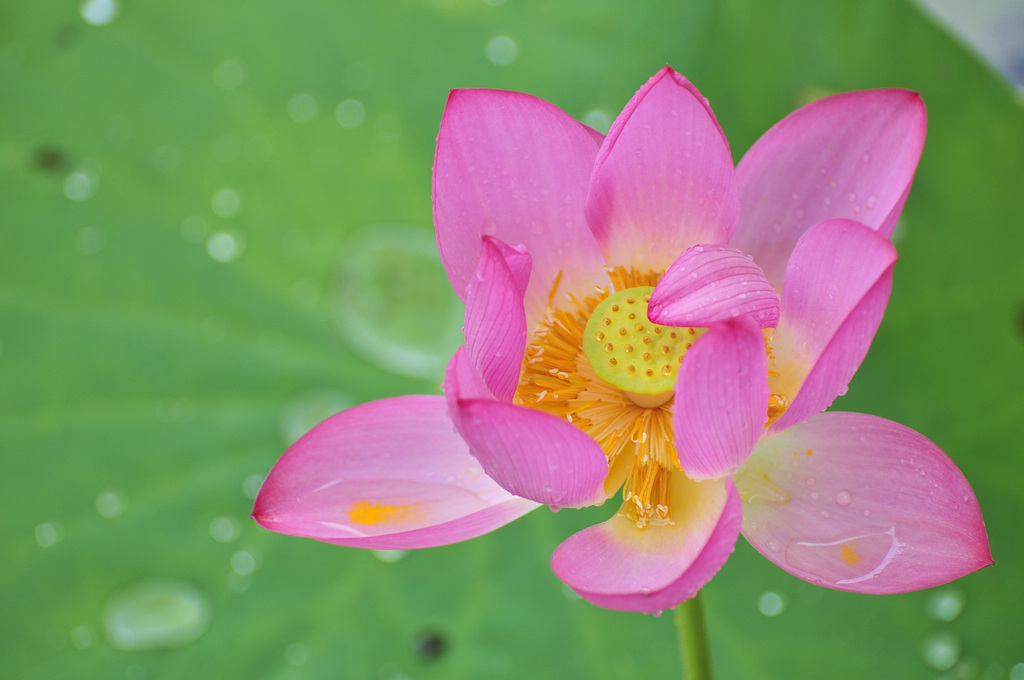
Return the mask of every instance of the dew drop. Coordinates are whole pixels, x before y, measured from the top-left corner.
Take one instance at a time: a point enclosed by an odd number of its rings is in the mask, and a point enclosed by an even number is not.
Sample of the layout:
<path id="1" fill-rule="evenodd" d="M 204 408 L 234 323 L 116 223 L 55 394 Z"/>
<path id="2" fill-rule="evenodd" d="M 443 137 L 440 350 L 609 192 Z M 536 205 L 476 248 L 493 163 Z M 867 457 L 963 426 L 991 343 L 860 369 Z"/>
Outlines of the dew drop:
<path id="1" fill-rule="evenodd" d="M 346 244 L 338 283 L 330 297 L 338 331 L 354 350 L 387 371 L 401 375 L 434 379 L 442 373 L 450 356 L 463 340 L 461 328 L 464 317 L 464 307 L 452 291 L 437 251 L 436 241 L 429 230 L 403 225 L 377 225 L 363 229 Z"/>
<path id="2" fill-rule="evenodd" d="M 118 11 L 117 3 L 113 0 L 86 0 L 80 7 L 80 15 L 85 22 L 94 26 L 104 26 L 110 24 L 116 19 Z"/>
<path id="3" fill-rule="evenodd" d="M 68 199 L 77 202 L 85 201 L 95 195 L 99 189 L 100 173 L 100 164 L 93 159 L 85 159 L 78 168 L 67 175 L 63 185 L 63 192 Z"/>
<path id="4" fill-rule="evenodd" d="M 759 597 L 757 605 L 760 612 L 767 617 L 773 617 L 781 614 L 785 607 L 785 602 L 780 594 L 773 592 L 766 592 Z"/>
<path id="5" fill-rule="evenodd" d="M 952 667 L 960 658 L 962 647 L 960 639 L 951 632 L 945 631 L 931 634 L 924 642 L 921 648 L 921 654 L 924 661 L 935 670 L 944 671 Z"/>
<path id="6" fill-rule="evenodd" d="M 257 557 L 252 552 L 245 550 L 234 552 L 230 560 L 230 563 L 233 571 L 241 576 L 247 576 L 253 573 L 257 566 Z"/>
<path id="7" fill-rule="evenodd" d="M 1010 680 L 1024 680 L 1024 662 L 1018 663 L 1011 667 L 1009 675 Z"/>
<path id="8" fill-rule="evenodd" d="M 225 90 L 230 90 L 235 89 L 241 85 L 245 77 L 244 67 L 237 61 L 233 60 L 224 60 L 214 69 L 214 80 L 217 86 Z"/>
<path id="9" fill-rule="evenodd" d="M 851 192 L 847 194 L 847 198 L 849 202 L 855 202 L 857 197 L 855 193 Z"/>
<path id="10" fill-rule="evenodd" d="M 488 43 L 485 49 L 485 53 L 489 61 L 498 66 L 505 66 L 514 62 L 518 55 L 518 47 L 515 41 L 508 36 L 500 35 L 492 38 Z"/>
<path id="11" fill-rule="evenodd" d="M 592 128 L 604 134 L 608 132 L 611 123 L 612 117 L 605 109 L 594 109 L 583 115 L 582 122 Z"/>
<path id="12" fill-rule="evenodd" d="M 287 113 L 292 120 L 298 123 L 305 123 L 310 121 L 315 117 L 317 110 L 317 104 L 315 99 L 309 93 L 298 93 L 291 98 L 287 105 Z"/>
<path id="13" fill-rule="evenodd" d="M 818 500 L 820 496 L 818 492 L 811 492 L 810 497 L 813 500 Z"/>
<path id="14" fill-rule="evenodd" d="M 864 153 L 861 159 L 864 164 L 870 163 L 871 159 L 871 157 L 870 153 Z"/>
<path id="15" fill-rule="evenodd" d="M 400 561 L 406 557 L 408 551 L 404 550 L 390 550 L 379 549 L 371 551 L 374 557 L 379 560 L 386 563 L 395 563 Z"/>
<path id="16" fill-rule="evenodd" d="M 777 234 L 782 232 L 782 227 L 781 223 L 777 221 L 772 221 L 771 226 L 772 230 Z"/>
<path id="17" fill-rule="evenodd" d="M 805 213 L 804 209 L 800 208 L 797 208 L 794 213 L 796 218 L 798 219 L 802 219 L 805 217 Z"/>
<path id="18" fill-rule="evenodd" d="M 35 528 L 35 538 L 37 542 L 41 547 L 48 548 L 58 544 L 64 537 L 64 531 L 63 527 L 59 522 L 53 521 L 49 521 L 38 524 Z"/>
<path id="19" fill-rule="evenodd" d="M 877 197 L 873 194 L 868 197 L 865 203 L 865 207 L 868 209 L 873 209 L 877 202 Z"/>
<path id="20" fill-rule="evenodd" d="M 238 524 L 232 517 L 217 517 L 209 524 L 209 533 L 214 540 L 220 543 L 229 543 L 237 540 L 240 534 L 240 529 Z"/>
<path id="21" fill-rule="evenodd" d="M 221 263 L 229 263 L 238 259 L 242 254 L 244 250 L 244 243 L 239 235 L 226 232 L 215 232 L 208 237 L 206 244 L 207 252 L 212 259 Z"/>
<path id="22" fill-rule="evenodd" d="M 127 508 L 128 502 L 124 495 L 120 492 L 116 490 L 107 490 L 100 493 L 97 497 L 95 502 L 97 511 L 102 517 L 110 519 L 117 517 L 124 513 Z"/>
<path id="23" fill-rule="evenodd" d="M 132 651 L 179 647 L 198 639 L 206 630 L 210 617 L 210 607 L 206 600 L 194 586 L 179 580 L 156 578 L 141 582 L 115 595 L 108 603 L 104 618 L 104 627 L 107 638 L 112 645 L 124 651 Z"/>
<path id="24" fill-rule="evenodd" d="M 836 504 L 842 507 L 847 507 L 852 501 L 852 495 L 848 490 L 843 490 L 838 492 L 835 498 Z"/>
<path id="25" fill-rule="evenodd" d="M 238 212 L 241 206 L 241 199 L 238 193 L 234 189 L 228 188 L 221 188 L 214 193 L 211 199 L 211 206 L 214 213 L 218 216 L 224 218 L 229 218 L 235 216 Z"/>
<path id="26" fill-rule="evenodd" d="M 816 482 L 815 478 L 811 477 L 807 477 L 805 480 L 806 485 L 809 486 L 814 486 Z"/>
<path id="27" fill-rule="evenodd" d="M 349 129 L 354 129 L 363 123 L 366 115 L 365 108 L 360 101 L 353 99 L 346 99 L 339 103 L 335 111 L 335 116 L 338 123 L 343 127 Z"/>
<path id="28" fill-rule="evenodd" d="M 942 622 L 951 622 L 958 618 L 962 612 L 966 603 L 966 596 L 964 592 L 956 588 L 945 588 L 931 594 L 926 602 L 925 611 L 929 618 Z"/>

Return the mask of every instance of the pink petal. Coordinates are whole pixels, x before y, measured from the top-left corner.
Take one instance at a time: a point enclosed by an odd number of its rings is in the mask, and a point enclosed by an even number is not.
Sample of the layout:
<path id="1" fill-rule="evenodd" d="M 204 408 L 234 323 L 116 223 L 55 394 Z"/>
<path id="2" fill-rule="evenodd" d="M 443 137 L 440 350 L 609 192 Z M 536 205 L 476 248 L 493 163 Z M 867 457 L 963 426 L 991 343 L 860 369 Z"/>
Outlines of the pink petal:
<path id="1" fill-rule="evenodd" d="M 744 501 L 744 535 L 765 557 L 797 577 L 832 588 L 867 593 L 897 593 L 940 585 L 993 563 L 978 503 L 966 479 L 951 460 L 928 439 L 908 428 L 878 417 L 852 413 L 833 412 L 820 415 L 761 442 L 735 481 Z"/>
<path id="2" fill-rule="evenodd" d="M 727 243 L 735 226 L 738 210 L 738 192 L 733 163 L 727 140 L 705 99 L 689 81 L 666 66 L 639 90 L 613 124 L 597 158 L 587 199 L 586 216 L 610 266 L 629 265 L 664 271 L 681 252 L 696 244 Z"/>
<path id="3" fill-rule="evenodd" d="M 890 89 L 846 93 L 818 100 L 792 113 L 764 134 L 742 159 L 737 168 L 741 203 L 740 222 L 730 244 L 752 255 L 774 286 L 780 286 L 788 257 L 798 239 L 809 227 L 823 220 L 840 217 L 857 220 L 889 237 L 906 199 L 924 143 L 926 124 L 925 106 L 916 92 Z"/>
<path id="4" fill-rule="evenodd" d="M 507 403 L 486 399 L 459 399 L 455 402 L 459 412 L 460 432 L 486 473 L 510 493 L 557 508 L 587 506 L 601 503 L 605 500 L 604 481 L 608 471 L 607 459 L 601 447 L 580 429 L 551 414 Z"/>
<path id="5" fill-rule="evenodd" d="M 640 530 L 633 521 L 619 514 L 601 524 L 590 527 L 570 537 L 558 547 L 552 557 L 552 567 L 556 575 L 587 601 L 609 609 L 655 613 L 671 608 L 692 597 L 715 575 L 734 550 L 742 519 L 741 502 L 732 481 L 719 482 L 694 482 L 677 473 L 672 480 L 672 514 L 676 524 L 663 526 L 649 525 Z"/>
<path id="6" fill-rule="evenodd" d="M 838 395 L 842 394 L 866 355 L 886 308 L 892 283 L 892 270 L 897 258 L 891 242 L 863 225 L 847 220 L 830 220 L 814 226 L 800 239 L 790 259 L 782 292 L 782 311 L 779 326 L 771 338 L 775 358 L 769 368 L 777 372 L 769 381 L 773 392 L 789 399 L 788 409 L 772 427 L 774 433 L 827 408 Z"/>
<path id="7" fill-rule="evenodd" d="M 716 479 L 734 473 L 745 461 L 764 431 L 769 395 L 763 333 L 754 321 L 744 316 L 712 326 L 686 354 L 677 380 L 673 418 L 675 441 L 680 463 L 687 476 L 695 480 Z"/>
<path id="8" fill-rule="evenodd" d="M 457 431 L 461 434 L 462 428 L 461 415 L 458 405 L 458 399 L 490 399 L 494 397 L 490 390 L 484 382 L 478 370 L 469 356 L 467 347 L 463 345 L 458 348 L 449 362 L 445 374 L 442 387 L 445 394 L 448 410 L 448 415 Z"/>
<path id="9" fill-rule="evenodd" d="M 354 407 L 325 420 L 288 449 L 269 474 L 257 498 L 252 516 L 268 530 L 349 546 L 380 549 L 420 548 L 449 544 L 487 533 L 538 507 L 532 502 L 512 496 L 485 475 L 445 414 L 446 407 L 443 397 L 414 395 L 381 400 Z"/>
<path id="10" fill-rule="evenodd" d="M 526 320 L 523 305 L 523 294 L 501 250 L 503 245 L 522 272 L 529 276 L 529 259 L 522 261 L 523 254 L 514 251 L 491 237 L 485 237 L 477 270 L 468 287 L 464 330 L 467 348 L 472 361 L 493 396 L 502 401 L 511 402 L 517 386 L 526 343 Z"/>
<path id="11" fill-rule="evenodd" d="M 479 259 L 481 238 L 490 234 L 513 246 L 524 245 L 533 258 L 533 273 L 525 300 L 530 327 L 543 316 L 551 292 L 588 291 L 597 283 L 606 280 L 601 255 L 587 225 L 583 211 L 589 178 L 599 144 L 590 130 L 553 105 L 526 94 L 492 90 L 456 90 L 451 93 L 441 123 L 434 165 L 433 203 L 439 250 L 453 287 L 463 300 Z M 563 274 L 557 291 L 552 291 L 559 271 Z"/>
<path id="12" fill-rule="evenodd" d="M 717 322 L 748 314 L 763 328 L 773 328 L 778 324 L 780 298 L 757 266 L 748 256 L 731 247 L 718 245 L 699 245 L 691 248 L 676 260 L 661 279 L 652 294 L 648 311 L 649 318 L 656 323 L 680 327 L 706 328 Z"/>
<path id="13" fill-rule="evenodd" d="M 470 360 L 466 347 L 461 347 L 454 355 L 446 371 L 444 386 L 451 419 L 487 473 L 511 493 L 557 507 L 580 507 L 603 502 L 606 497 L 603 486 L 608 469 L 606 456 L 597 444 L 579 429 L 550 414 L 494 400 Z"/>

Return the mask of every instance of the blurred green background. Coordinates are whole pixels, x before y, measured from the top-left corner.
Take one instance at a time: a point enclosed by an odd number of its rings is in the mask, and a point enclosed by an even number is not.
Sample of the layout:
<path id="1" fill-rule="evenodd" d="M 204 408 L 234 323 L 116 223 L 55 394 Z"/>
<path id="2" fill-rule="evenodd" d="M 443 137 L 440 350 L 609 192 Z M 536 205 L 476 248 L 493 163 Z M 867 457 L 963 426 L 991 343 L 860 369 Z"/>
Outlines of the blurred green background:
<path id="1" fill-rule="evenodd" d="M 0 457 L 0 678 L 674 678 L 681 672 L 671 619 L 600 610 L 570 596 L 547 567 L 551 551 L 569 533 L 604 518 L 609 510 L 537 512 L 493 534 L 462 545 L 402 554 L 364 552 L 266 533 L 247 518 L 261 479 L 287 445 L 323 417 L 349 405 L 394 394 L 438 391 L 442 365 L 459 340 L 460 310 L 436 256 L 431 227 L 430 177 L 434 140 L 447 93 L 453 87 L 498 87 L 533 93 L 603 129 L 638 87 L 665 62 L 687 75 L 709 97 L 738 159 L 767 127 L 810 98 L 837 91 L 896 86 L 920 90 L 930 110 L 928 142 L 896 241 L 901 256 L 889 311 L 864 365 L 837 408 L 880 414 L 924 432 L 950 454 L 973 483 L 987 522 L 996 566 L 932 591 L 881 598 L 816 589 L 771 566 L 744 543 L 705 591 L 715 667 L 720 678 L 1024 678 L 1024 548 L 1020 528 L 1024 394 L 1024 231 L 1020 212 L 1024 172 L 1024 111 L 1008 86 L 909 3 L 738 0 L 640 3 L 612 0 L 349 0 L 285 3 L 107 0 L 9 0 L 0 5 Z"/>

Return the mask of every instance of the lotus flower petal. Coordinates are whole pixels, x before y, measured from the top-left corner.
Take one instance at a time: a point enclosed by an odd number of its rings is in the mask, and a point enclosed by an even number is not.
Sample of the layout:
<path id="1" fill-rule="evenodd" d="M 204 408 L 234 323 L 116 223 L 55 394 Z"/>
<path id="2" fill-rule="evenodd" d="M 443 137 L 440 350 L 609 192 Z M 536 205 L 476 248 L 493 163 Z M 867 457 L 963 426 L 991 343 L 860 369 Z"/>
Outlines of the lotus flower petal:
<path id="1" fill-rule="evenodd" d="M 445 400 L 437 396 L 403 396 L 362 404 L 329 418 L 296 442 L 275 465 L 261 488 L 252 516 L 267 529 L 341 545 L 377 549 L 401 549 L 431 547 L 466 540 L 489 532 L 538 507 L 535 503 L 511 495 L 486 476 L 446 416 Z"/>
<path id="2" fill-rule="evenodd" d="M 882 418 L 854 413 L 833 412 L 821 414 L 761 442 L 735 481 L 744 501 L 743 534 L 762 555 L 797 577 L 832 588 L 874 594 L 899 593 L 936 586 L 992 564 L 985 528 L 975 496 L 963 474 L 937 446 L 913 430 Z"/>
<path id="3" fill-rule="evenodd" d="M 778 294 L 750 258 L 734 248 L 711 244 L 694 246 L 681 255 L 668 269 L 652 293 L 648 313 L 649 318 L 656 323 L 679 327 L 706 328 L 715 323 L 744 315 L 751 316 L 761 328 L 773 328 L 778 324 L 780 306 Z"/>
<path id="4" fill-rule="evenodd" d="M 475 367 L 495 398 L 511 403 L 518 381 L 526 341 L 526 319 L 523 304 L 523 293 L 502 252 L 503 244 L 490 237 L 485 237 L 477 270 L 468 288 L 464 329 L 467 349 Z M 523 261 L 523 254 L 508 248 L 509 255 L 520 269 L 520 281 L 523 269 L 529 275 L 529 260 Z"/>
<path id="5" fill-rule="evenodd" d="M 742 519 L 741 504 L 733 482 L 695 482 L 676 474 L 672 479 L 673 503 L 675 524 L 658 526 L 650 525 L 639 531 L 633 521 L 619 514 L 604 522 L 576 533 L 561 544 L 552 556 L 552 567 L 558 577 L 589 602 L 610 609 L 657 613 L 694 596 L 718 571 L 734 550 Z"/>
<path id="6" fill-rule="evenodd" d="M 451 93 L 441 123 L 435 159 L 433 194 L 434 218 L 441 257 L 456 293 L 462 298 L 479 262 L 482 236 L 491 235 L 512 246 L 523 245 L 533 258 L 533 274 L 525 297 L 529 328 L 542 317 L 557 276 L 561 273 L 559 291 L 590 289 L 604 278 L 601 255 L 587 225 L 583 210 L 590 175 L 599 145 L 593 131 L 553 105 L 530 95 L 496 90 L 456 90 Z"/>
<path id="7" fill-rule="evenodd" d="M 637 92 L 614 122 L 595 162 L 586 208 L 587 219 L 610 266 L 641 266 L 654 270 L 665 270 L 678 254 L 695 244 L 728 242 L 734 228 L 738 210 L 738 189 L 729 145 L 710 108 L 697 89 L 681 75 L 666 67 Z"/>
<path id="8" fill-rule="evenodd" d="M 683 470 L 692 480 L 715 479 L 735 473 L 745 461 L 764 431 L 769 395 L 763 333 L 752 319 L 740 317 L 734 320 L 717 324 L 708 330 L 687 354 L 681 366 L 676 388 L 673 422 L 676 447 Z"/>
<path id="9" fill-rule="evenodd" d="M 801 238 L 790 260 L 782 293 L 782 317 L 771 341 L 774 348 L 774 360 L 770 368 L 779 373 L 769 380 L 773 393 L 784 395 L 789 399 L 788 409 L 772 426 L 772 432 L 779 431 L 825 409 L 843 392 L 863 360 L 884 314 L 891 289 L 893 266 L 897 258 L 891 242 L 864 226 L 848 220 L 830 220 L 814 226 Z"/>
<path id="10" fill-rule="evenodd" d="M 736 169 L 740 190 L 740 221 L 730 245 L 752 255 L 774 286 L 781 286 L 788 256 L 803 233 L 816 223 L 833 218 L 852 218 L 889 237 L 905 202 L 924 143 L 927 116 L 920 96 L 915 92 L 893 89 L 844 93 L 818 100 L 792 113 L 765 133 L 743 157 Z"/>

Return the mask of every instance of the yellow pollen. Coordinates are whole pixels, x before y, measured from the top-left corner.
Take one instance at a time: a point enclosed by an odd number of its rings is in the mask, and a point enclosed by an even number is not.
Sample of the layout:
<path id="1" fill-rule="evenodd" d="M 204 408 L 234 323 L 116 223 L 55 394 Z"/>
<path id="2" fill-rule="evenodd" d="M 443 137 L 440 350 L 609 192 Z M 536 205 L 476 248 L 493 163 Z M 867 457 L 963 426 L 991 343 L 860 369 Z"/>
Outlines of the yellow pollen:
<path id="1" fill-rule="evenodd" d="M 516 404 L 545 411 L 581 429 L 601 447 L 607 457 L 609 468 L 604 487 L 609 497 L 621 488 L 623 502 L 619 513 L 640 527 L 674 524 L 680 517 L 673 517 L 670 489 L 680 488 L 683 472 L 679 465 L 673 431 L 674 388 L 685 353 L 706 329 L 666 327 L 650 323 L 646 315 L 651 293 L 661 274 L 616 267 L 608 270 L 611 285 L 584 296 L 569 294 L 567 304 L 556 307 L 553 290 L 547 317 L 534 330 L 529 339 L 514 400 Z M 370 506 L 364 509 L 353 507 L 350 515 L 367 523 L 395 521 L 411 509 Z M 785 397 L 775 394 L 771 408 L 785 410 Z M 771 353 L 767 333 L 766 352 Z"/>

